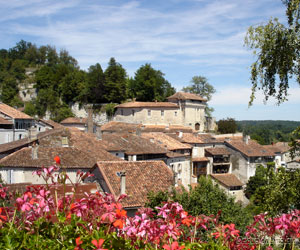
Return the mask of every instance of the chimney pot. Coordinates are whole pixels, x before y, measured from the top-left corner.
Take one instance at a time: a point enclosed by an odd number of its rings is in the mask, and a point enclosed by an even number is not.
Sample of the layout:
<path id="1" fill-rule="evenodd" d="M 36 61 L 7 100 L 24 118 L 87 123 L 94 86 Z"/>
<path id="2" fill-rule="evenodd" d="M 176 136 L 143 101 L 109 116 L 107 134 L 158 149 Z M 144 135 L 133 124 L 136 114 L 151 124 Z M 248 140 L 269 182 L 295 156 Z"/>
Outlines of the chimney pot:
<path id="1" fill-rule="evenodd" d="M 121 173 L 120 171 L 121 182 L 121 186 L 120 195 L 125 194 L 126 194 L 126 173 L 127 172 L 123 171 Z"/>

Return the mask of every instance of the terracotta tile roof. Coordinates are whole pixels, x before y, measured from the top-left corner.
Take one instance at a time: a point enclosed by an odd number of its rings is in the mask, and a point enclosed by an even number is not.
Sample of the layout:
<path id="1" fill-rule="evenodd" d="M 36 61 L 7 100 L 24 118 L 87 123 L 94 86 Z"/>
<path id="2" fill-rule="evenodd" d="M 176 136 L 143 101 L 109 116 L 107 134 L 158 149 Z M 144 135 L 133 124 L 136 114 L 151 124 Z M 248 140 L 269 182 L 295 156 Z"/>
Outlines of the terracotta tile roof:
<path id="1" fill-rule="evenodd" d="M 120 149 L 124 150 L 126 154 L 130 155 L 137 154 L 135 155 L 146 154 L 165 154 L 169 151 L 166 148 L 159 146 L 155 143 L 152 143 L 150 140 L 134 134 L 103 134 L 102 139 L 103 140 L 108 142 L 112 142 L 117 145 L 120 146 Z M 106 149 L 110 151 L 112 150 L 108 149 Z"/>
<path id="2" fill-rule="evenodd" d="M 133 133 L 137 131 L 136 130 L 141 128 L 142 125 L 141 124 L 137 124 L 121 122 L 111 121 L 101 126 L 101 131 L 106 132 L 119 132 L 117 133 L 129 132 Z"/>
<path id="3" fill-rule="evenodd" d="M 190 145 L 184 144 L 173 138 L 161 132 L 150 132 L 148 133 L 142 133 L 142 137 L 152 140 L 159 145 L 163 147 L 165 147 L 169 150 L 174 151 L 172 150 L 186 149 L 190 149 L 192 148 Z"/>
<path id="4" fill-rule="evenodd" d="M 2 113 L 7 116 L 14 119 L 29 119 L 33 120 L 33 118 L 26 114 L 10 106 L 3 103 L 0 103 L 0 113 Z"/>
<path id="5" fill-rule="evenodd" d="M 116 106 L 116 108 L 176 108 L 177 110 L 178 106 L 178 105 L 173 103 L 167 102 L 128 102 Z"/>
<path id="6" fill-rule="evenodd" d="M 196 100 L 205 102 L 208 101 L 199 95 L 194 94 L 190 93 L 182 92 L 178 92 L 173 95 L 167 98 L 169 100 L 173 99 L 182 100 Z"/>
<path id="7" fill-rule="evenodd" d="M 13 123 L 12 122 L 5 119 L 1 117 L 0 118 L 0 124 L 5 125 L 12 125 Z"/>
<path id="8" fill-rule="evenodd" d="M 274 156 L 274 153 L 269 150 L 256 142 L 253 140 L 248 140 L 248 144 L 242 140 L 226 140 L 225 143 L 231 147 L 239 151 L 243 154 L 248 157 L 264 157 L 262 156 L 270 157 Z"/>
<path id="9" fill-rule="evenodd" d="M 87 118 L 70 117 L 67 118 L 62 121 L 61 120 L 61 124 L 87 124 Z"/>
<path id="10" fill-rule="evenodd" d="M 104 144 L 102 140 L 98 140 L 94 134 L 85 133 L 85 132 L 77 130 L 70 130 L 70 143 L 75 147 L 79 149 L 87 152 L 91 154 L 95 157 L 97 161 L 123 161 L 122 159 L 109 153 L 106 149 L 107 148 L 105 144 Z M 111 147 L 115 150 L 117 148 Z"/>
<path id="11" fill-rule="evenodd" d="M 193 159 L 192 157 L 192 162 L 207 162 L 210 160 L 206 157 L 194 157 Z"/>
<path id="12" fill-rule="evenodd" d="M 204 143 L 209 144 L 221 142 L 223 141 L 218 140 L 213 136 L 210 134 L 198 134 L 197 137 Z"/>
<path id="13" fill-rule="evenodd" d="M 180 132 L 178 135 L 178 133 L 176 134 L 167 134 L 171 137 L 174 138 L 179 141 L 183 143 L 196 144 L 201 144 L 205 143 L 196 135 L 198 134 L 188 133 L 182 133 L 181 138 L 180 136 Z"/>
<path id="14" fill-rule="evenodd" d="M 95 157 L 87 152 L 80 150 L 76 148 L 66 147 L 37 147 L 37 159 L 33 159 L 33 148 L 25 147 L 5 157 L 0 160 L 0 166 L 9 167 L 36 167 L 49 166 L 54 165 L 54 157 L 59 156 L 61 160 L 61 164 L 63 167 L 70 168 L 80 169 L 84 168 L 88 169 L 93 167 L 97 161 Z"/>
<path id="15" fill-rule="evenodd" d="M 230 155 L 231 153 L 225 148 L 217 147 L 213 147 L 215 148 L 205 148 L 205 151 L 209 153 L 211 155 Z"/>
<path id="16" fill-rule="evenodd" d="M 167 190 L 171 186 L 173 185 L 173 174 L 171 170 L 167 167 L 163 161 L 141 161 L 129 162 L 126 161 L 122 162 L 98 162 L 98 167 L 109 187 L 112 194 L 116 197 L 120 197 L 120 192 L 121 178 L 117 174 L 117 172 L 126 171 L 126 186 L 125 191 L 128 196 L 122 201 L 123 207 L 139 207 L 144 205 L 147 200 L 147 194 L 152 191 L 155 192 Z"/>
<path id="17" fill-rule="evenodd" d="M 283 153 L 288 152 L 291 148 L 288 144 L 288 142 L 278 142 L 273 145 L 267 145 L 263 146 L 275 153 Z"/>
<path id="18" fill-rule="evenodd" d="M 80 150 L 84 151 L 90 154 L 98 161 L 124 161 L 106 151 L 103 145 L 102 141 L 100 141 L 92 134 L 86 133 L 79 130 L 74 130 L 66 128 L 62 126 L 59 128 L 53 129 L 42 132 L 37 135 L 37 139 L 33 140 L 26 138 L 16 141 L 4 144 L 0 144 L 0 153 L 8 152 L 17 149 L 28 146 L 34 142 L 38 141 L 40 147 L 62 147 L 62 139 L 67 138 L 69 147 L 75 147 Z"/>
<path id="19" fill-rule="evenodd" d="M 243 183 L 233 174 L 212 174 L 211 177 L 216 180 L 222 184 L 227 187 L 242 186 L 243 186 Z"/>
<path id="20" fill-rule="evenodd" d="M 148 125 L 129 123 L 112 121 L 101 126 L 101 131 L 103 132 L 118 133 L 122 133 L 126 132 L 131 133 L 136 133 L 137 130 L 140 130 L 142 132 L 156 132 L 173 133 L 178 131 L 187 132 L 193 132 L 192 128 L 179 125 L 169 125 L 171 126 L 163 125 Z"/>
<path id="21" fill-rule="evenodd" d="M 52 120 L 39 119 L 41 120 L 38 120 L 48 125 L 49 126 L 51 126 L 53 128 L 60 128 L 63 126 L 61 124 L 57 123 Z"/>

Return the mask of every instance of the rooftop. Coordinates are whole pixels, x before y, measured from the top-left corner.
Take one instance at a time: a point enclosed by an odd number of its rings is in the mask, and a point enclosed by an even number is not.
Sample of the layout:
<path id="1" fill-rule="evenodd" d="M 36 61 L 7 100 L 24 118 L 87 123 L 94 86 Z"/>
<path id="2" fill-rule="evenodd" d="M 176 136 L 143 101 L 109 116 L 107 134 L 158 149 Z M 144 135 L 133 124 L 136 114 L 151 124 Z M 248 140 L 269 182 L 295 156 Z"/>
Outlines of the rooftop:
<path id="1" fill-rule="evenodd" d="M 62 121 L 61 120 L 61 124 L 87 124 L 87 118 L 70 117 L 67 118 Z"/>
<path id="2" fill-rule="evenodd" d="M 97 162 L 94 156 L 84 151 L 80 150 L 76 148 L 66 147 L 36 147 L 38 148 L 25 147 L 5 157 L 0 160 L 0 166 L 9 167 L 34 167 L 51 166 L 55 164 L 54 159 L 55 156 L 59 156 L 61 160 L 62 167 L 69 168 L 82 169 L 84 168 L 89 169 L 93 167 Z M 36 150 L 36 158 L 33 157 L 34 154 L 33 151 Z"/>
<path id="3" fill-rule="evenodd" d="M 169 100 L 173 99 L 182 100 L 194 100 L 206 102 L 207 100 L 202 97 L 199 95 L 190 93 L 182 92 L 178 92 L 173 95 L 167 98 Z"/>
<path id="4" fill-rule="evenodd" d="M 7 116 L 13 119 L 28 119 L 33 120 L 33 118 L 26 114 L 6 104 L 2 103 L 0 103 L 0 113 L 2 113 Z"/>
<path id="5" fill-rule="evenodd" d="M 189 149 L 193 148 L 189 145 L 182 143 L 175 139 L 171 137 L 164 133 L 160 132 L 150 132 L 148 133 L 142 133 L 142 137 L 152 140 L 157 144 L 163 147 L 165 147 L 169 150 L 174 151 L 172 150 Z"/>
<path id="6" fill-rule="evenodd" d="M 256 142 L 257 141 L 251 140 L 249 138 L 248 143 L 247 143 L 242 140 L 238 140 L 234 139 L 235 140 L 226 140 L 225 143 L 231 147 L 239 151 L 243 154 L 248 157 L 270 157 L 274 156 L 274 153 L 268 149 L 261 145 Z"/>
<path id="7" fill-rule="evenodd" d="M 211 155 L 228 155 L 232 154 L 225 148 L 219 147 L 215 147 L 211 148 L 205 148 L 205 151 Z"/>
<path id="8" fill-rule="evenodd" d="M 98 167 L 104 178 L 106 180 L 111 193 L 116 197 L 119 197 L 120 195 L 121 178 L 117 174 L 117 172 L 126 172 L 126 188 L 125 188 L 127 196 L 122 202 L 124 207 L 139 207 L 144 205 L 147 201 L 147 194 L 152 191 L 155 192 L 167 190 L 171 186 L 173 185 L 173 174 L 171 170 L 167 167 L 163 161 L 143 161 L 129 162 L 125 161 L 123 162 L 98 162 Z"/>
<path id="9" fill-rule="evenodd" d="M 131 155 L 136 154 L 134 155 L 147 154 L 166 154 L 168 151 L 165 147 L 157 145 L 157 144 L 150 141 L 150 140 L 134 134 L 103 134 L 102 139 L 103 141 L 110 142 L 114 144 L 114 147 L 119 146 L 120 150 L 124 150 L 126 154 Z M 113 151 L 112 147 L 111 149 L 107 148 L 108 151 Z"/>
<path id="10" fill-rule="evenodd" d="M 135 102 L 129 102 L 117 105 L 116 108 L 178 108 L 178 105 L 173 103 L 167 102 L 137 102 L 133 101 Z"/>
<path id="11" fill-rule="evenodd" d="M 211 177 L 216 180 L 221 184 L 222 184 L 227 187 L 242 186 L 243 186 L 243 183 L 233 174 L 212 174 Z"/>

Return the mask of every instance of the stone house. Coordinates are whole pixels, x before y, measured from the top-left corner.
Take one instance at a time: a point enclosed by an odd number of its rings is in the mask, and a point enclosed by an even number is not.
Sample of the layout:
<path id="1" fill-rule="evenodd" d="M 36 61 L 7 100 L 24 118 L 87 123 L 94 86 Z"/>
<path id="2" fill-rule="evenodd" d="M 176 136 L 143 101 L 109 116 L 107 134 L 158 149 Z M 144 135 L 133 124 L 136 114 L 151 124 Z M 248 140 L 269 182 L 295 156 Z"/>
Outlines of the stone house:
<path id="1" fill-rule="evenodd" d="M 98 162 L 96 166 L 91 169 L 90 172 L 95 175 L 86 179 L 85 182 L 98 182 L 103 192 L 111 193 L 117 199 L 123 194 L 127 194 L 126 198 L 122 199 L 121 203 L 126 210 L 129 216 L 132 216 L 140 207 L 144 206 L 147 201 L 147 195 L 151 192 L 165 191 L 172 187 L 174 178 L 172 171 L 169 169 L 163 161 L 125 161 L 121 162 L 110 161 L 106 162 Z"/>
<path id="2" fill-rule="evenodd" d="M 26 114 L 3 103 L 0 103 L 0 144 L 18 140 L 23 138 L 28 137 L 29 131 L 35 124 L 35 123 L 34 119 Z"/>
<path id="3" fill-rule="evenodd" d="M 211 122 L 207 123 L 205 115 L 206 100 L 200 96 L 195 94 L 180 92 L 178 92 L 167 98 L 169 102 L 137 102 L 135 101 L 121 104 L 116 106 L 116 110 L 114 118 L 114 121 L 150 125 L 180 125 L 189 127 L 194 129 L 197 131 L 212 130 L 215 128 L 207 128 L 207 124 L 212 124 Z"/>
<path id="4" fill-rule="evenodd" d="M 72 130 L 64 128 L 59 128 L 39 133 L 37 138 L 33 140 L 29 140 L 25 139 L 21 140 L 22 143 L 11 145 L 1 145 L 2 153 L 7 155 L 0 160 L 0 174 L 6 183 L 12 183 L 29 182 L 34 184 L 39 183 L 43 183 L 43 180 L 38 180 L 32 176 L 32 172 L 43 166 L 50 166 L 54 164 L 53 159 L 57 154 L 61 159 L 61 164 L 66 170 L 73 182 L 76 180 L 76 174 L 77 170 L 87 171 L 96 164 L 97 161 L 122 161 L 122 159 L 114 156 L 106 151 L 103 147 L 101 142 L 94 136 L 78 130 Z"/>
<path id="5" fill-rule="evenodd" d="M 191 183 L 192 165 L 191 160 L 191 156 L 192 148 L 190 145 L 182 143 L 164 133 L 160 132 L 148 132 L 142 133 L 142 137 L 146 138 L 155 143 L 165 148 L 170 151 L 167 155 L 166 163 L 170 168 L 173 172 L 175 177 L 175 185 L 181 184 L 187 188 Z"/>
<path id="6" fill-rule="evenodd" d="M 270 162 L 274 162 L 275 158 L 275 154 L 267 148 L 259 144 L 255 141 L 250 139 L 247 135 L 244 139 L 226 139 L 225 144 L 230 152 L 231 154 L 232 169 L 232 173 L 234 174 L 245 184 L 247 183 L 250 177 L 255 175 L 257 165 L 262 165 L 266 166 Z"/>
<path id="7" fill-rule="evenodd" d="M 104 141 L 108 147 L 106 149 L 107 151 L 112 153 L 117 156 L 127 161 L 135 161 L 156 160 L 162 160 L 166 161 L 167 157 L 168 150 L 164 147 L 158 145 L 154 143 L 147 139 L 135 134 L 131 134 L 125 133 L 127 134 L 104 134 L 102 137 L 102 141 Z M 119 152 L 115 150 L 119 148 Z M 107 145 L 108 142 L 111 145 Z M 105 143 L 104 146 L 105 148 Z"/>

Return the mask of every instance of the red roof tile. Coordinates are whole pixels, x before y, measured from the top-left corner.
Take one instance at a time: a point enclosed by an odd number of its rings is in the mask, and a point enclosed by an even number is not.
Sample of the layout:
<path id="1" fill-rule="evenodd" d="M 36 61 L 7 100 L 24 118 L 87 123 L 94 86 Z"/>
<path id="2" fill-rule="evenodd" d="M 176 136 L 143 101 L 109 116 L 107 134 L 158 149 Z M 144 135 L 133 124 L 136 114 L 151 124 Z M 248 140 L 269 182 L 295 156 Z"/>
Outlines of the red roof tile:
<path id="1" fill-rule="evenodd" d="M 263 156 L 270 157 L 274 156 L 274 153 L 269 150 L 263 146 L 259 144 L 253 140 L 248 140 L 248 144 L 242 140 L 226 140 L 225 143 L 231 147 L 239 151 L 248 157 L 259 157 Z"/>
<path id="2" fill-rule="evenodd" d="M 227 187 L 239 186 L 243 186 L 243 183 L 233 174 L 212 174 L 211 177 L 216 180 L 222 184 Z"/>
<path id="3" fill-rule="evenodd" d="M 70 117 L 67 118 L 62 121 L 61 120 L 61 124 L 87 124 L 87 118 Z"/>
<path id="4" fill-rule="evenodd" d="M 178 92 L 173 95 L 167 98 L 169 100 L 175 99 L 180 100 L 194 100 L 206 102 L 207 100 L 202 97 L 199 95 L 194 94 L 190 93 L 182 92 Z"/>
<path id="5" fill-rule="evenodd" d="M 116 108 L 176 108 L 177 110 L 178 106 L 178 105 L 173 103 L 167 102 L 128 102 L 116 106 Z"/>
<path id="6" fill-rule="evenodd" d="M 117 174 L 117 172 L 126 172 L 126 186 L 125 191 L 128 196 L 122 201 L 123 207 L 138 207 L 142 206 L 146 203 L 147 199 L 147 194 L 152 191 L 155 192 L 167 190 L 171 186 L 173 185 L 173 174 L 171 170 L 167 167 L 163 161 L 143 161 L 129 162 L 125 161 L 123 162 L 98 162 L 98 167 L 100 171 L 109 184 L 110 190 L 111 192 L 116 198 L 120 196 L 120 192 L 121 178 Z"/>
<path id="7" fill-rule="evenodd" d="M 26 114 L 6 104 L 2 103 L 0 103 L 0 113 L 2 113 L 7 116 L 14 119 L 29 119 L 33 120 L 33 118 Z"/>
<path id="8" fill-rule="evenodd" d="M 211 155 L 230 155 L 231 153 L 225 148 L 217 147 L 213 147 L 215 148 L 205 148 L 205 151 Z"/>

